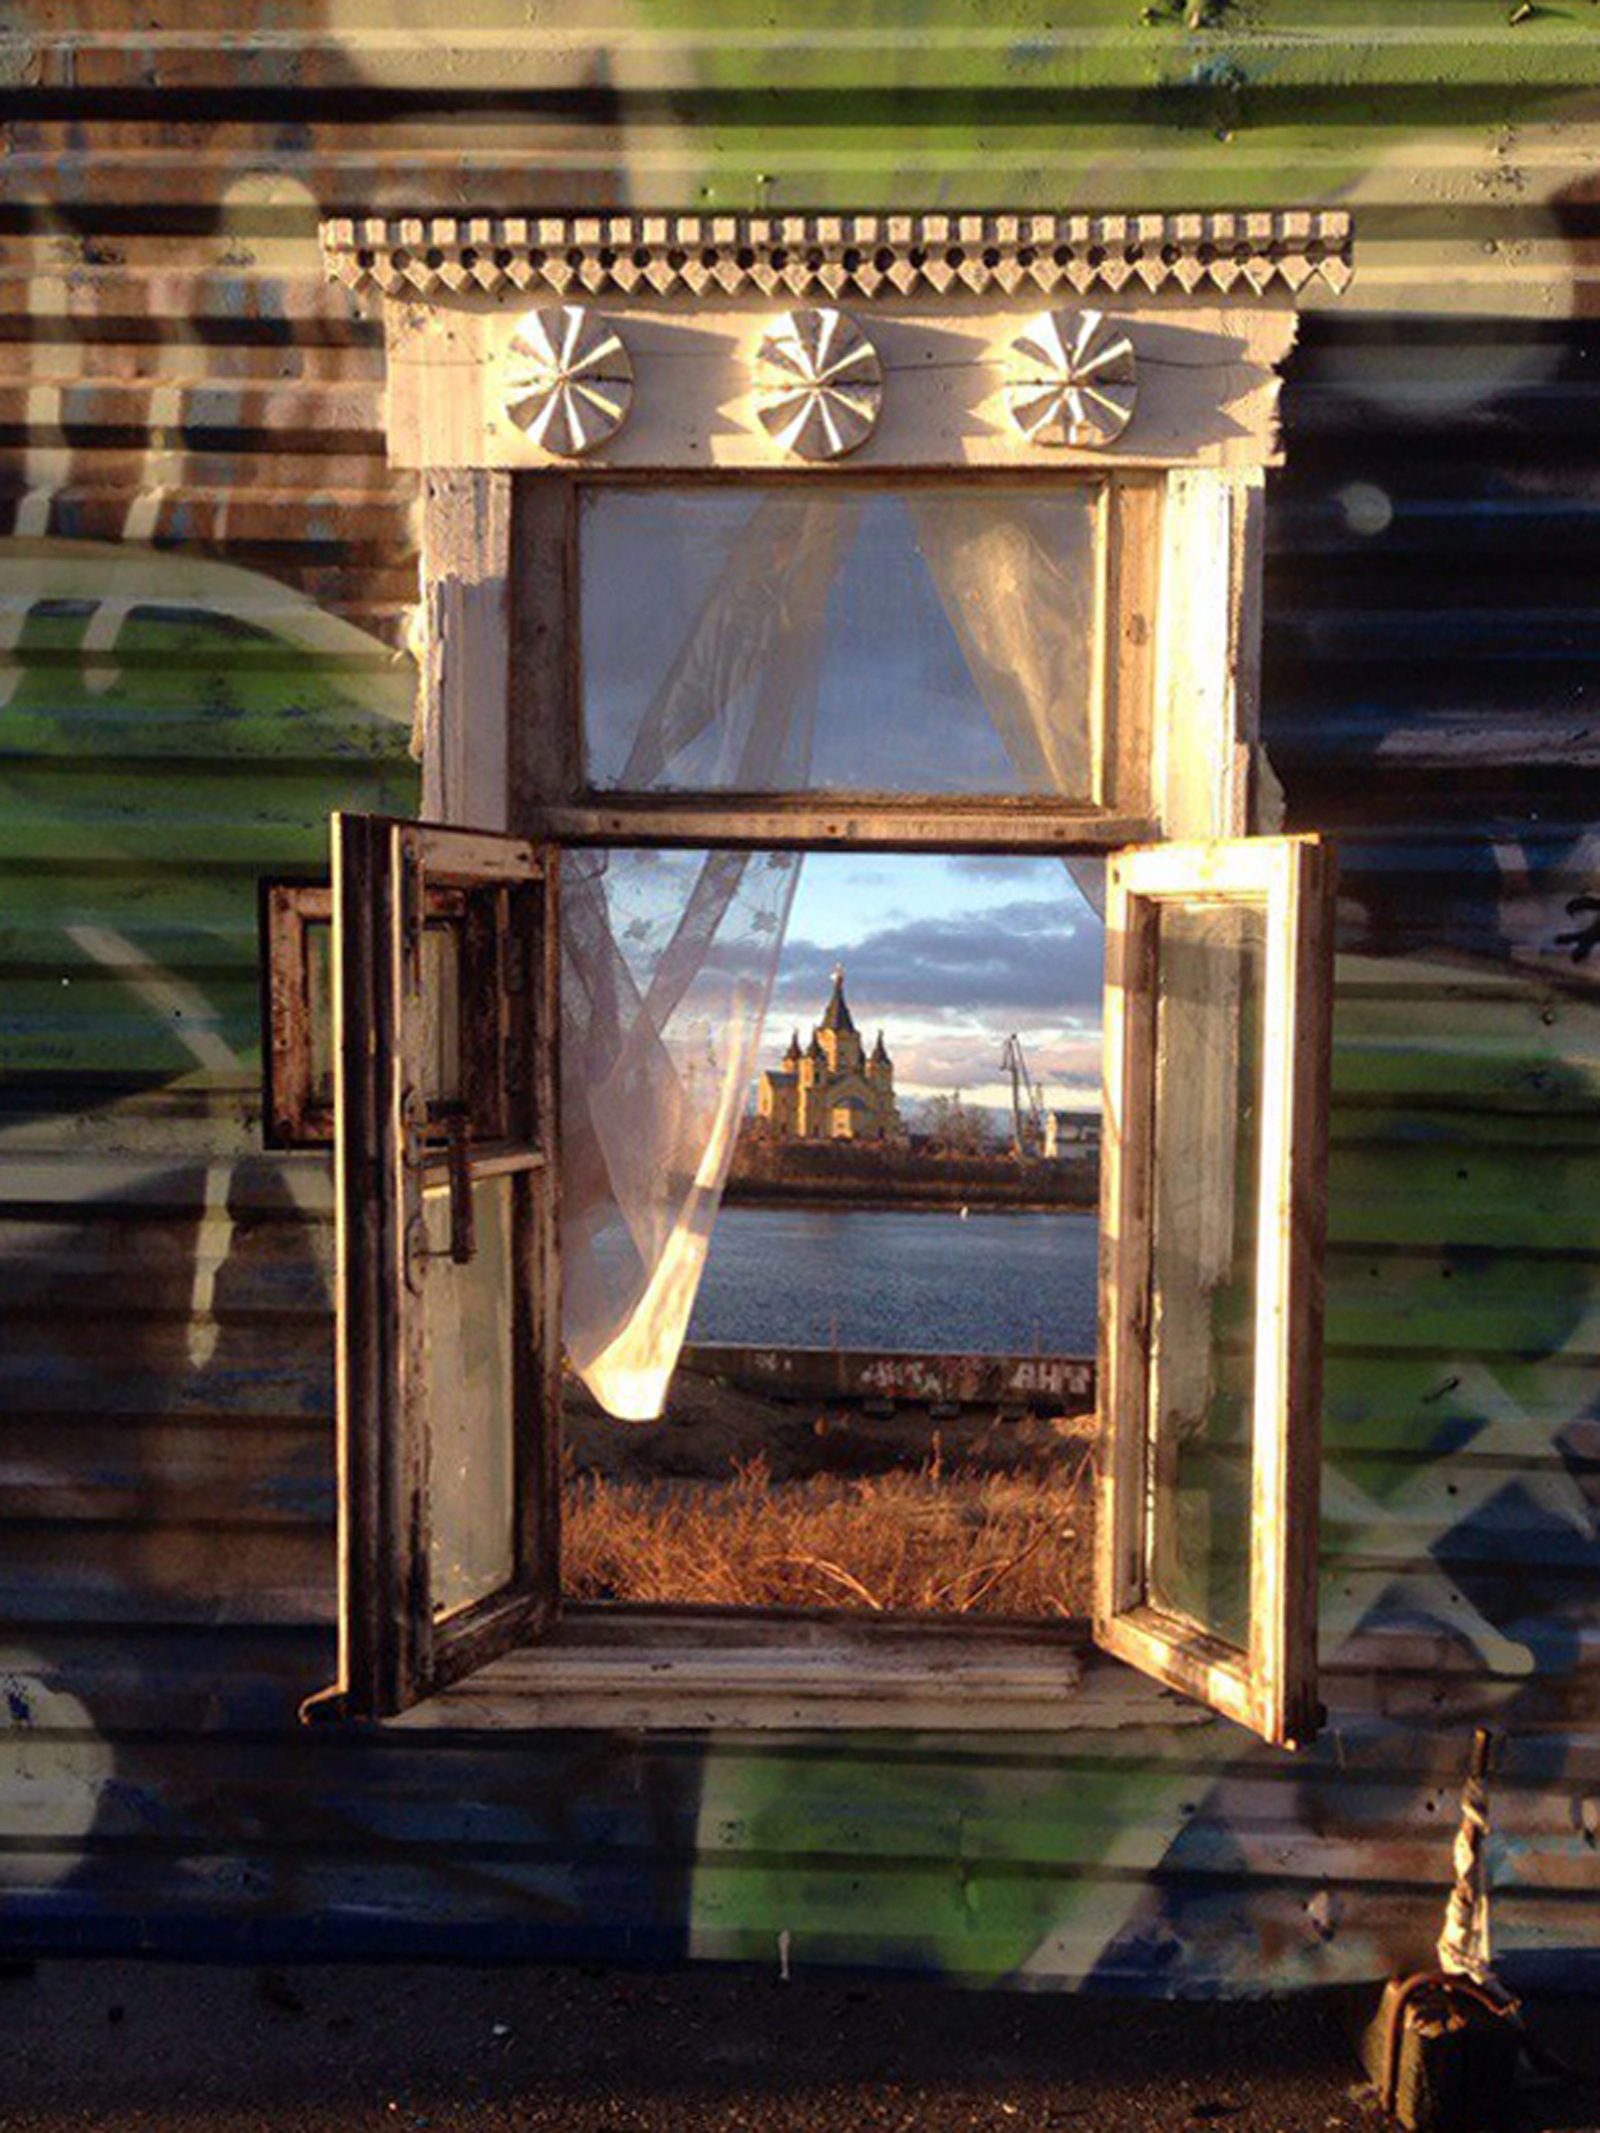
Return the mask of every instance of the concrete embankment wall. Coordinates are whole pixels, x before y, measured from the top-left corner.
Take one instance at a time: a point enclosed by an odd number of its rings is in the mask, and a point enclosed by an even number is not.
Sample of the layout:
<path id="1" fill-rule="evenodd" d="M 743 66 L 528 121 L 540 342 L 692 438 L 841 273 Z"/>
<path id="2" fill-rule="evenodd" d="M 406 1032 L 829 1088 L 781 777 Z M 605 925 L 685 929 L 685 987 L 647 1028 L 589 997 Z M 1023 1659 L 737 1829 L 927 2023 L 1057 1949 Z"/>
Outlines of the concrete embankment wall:
<path id="1" fill-rule="evenodd" d="M 1069 1161 L 1019 1160 L 1007 1154 L 963 1156 L 825 1143 L 746 1141 L 738 1145 L 726 1197 L 733 1203 L 1012 1208 L 1060 1207 L 1093 1212 L 1098 1197 L 1098 1162 L 1094 1157 Z"/>

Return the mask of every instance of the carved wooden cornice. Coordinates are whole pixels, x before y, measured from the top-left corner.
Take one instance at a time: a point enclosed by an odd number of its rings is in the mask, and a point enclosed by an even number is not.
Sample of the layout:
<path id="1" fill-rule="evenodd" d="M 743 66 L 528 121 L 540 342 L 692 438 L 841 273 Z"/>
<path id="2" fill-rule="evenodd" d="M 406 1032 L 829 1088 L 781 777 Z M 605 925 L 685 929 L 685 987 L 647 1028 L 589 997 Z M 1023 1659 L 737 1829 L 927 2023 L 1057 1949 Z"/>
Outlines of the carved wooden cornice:
<path id="1" fill-rule="evenodd" d="M 323 250 L 330 278 L 396 299 L 535 290 L 577 295 L 848 298 L 1162 291 L 1261 294 L 1275 287 L 1294 293 L 1314 282 L 1340 292 L 1350 279 L 1352 239 L 1350 215 L 1338 209 L 1156 214 L 925 213 L 921 214 L 699 215 L 647 214 L 336 219 L 322 225 Z"/>

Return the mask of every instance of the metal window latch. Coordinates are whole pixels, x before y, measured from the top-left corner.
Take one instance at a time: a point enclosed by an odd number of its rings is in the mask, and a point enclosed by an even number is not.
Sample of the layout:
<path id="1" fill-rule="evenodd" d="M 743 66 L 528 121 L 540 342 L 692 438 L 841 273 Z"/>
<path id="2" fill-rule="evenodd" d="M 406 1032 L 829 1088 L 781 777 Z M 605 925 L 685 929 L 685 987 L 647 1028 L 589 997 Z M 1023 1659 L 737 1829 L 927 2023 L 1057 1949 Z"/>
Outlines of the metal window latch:
<path id="1" fill-rule="evenodd" d="M 446 1257 L 459 1266 L 469 1264 L 476 1257 L 477 1245 L 471 1162 L 471 1120 L 465 1112 L 452 1113 L 446 1121 L 447 1145 L 446 1156 L 450 1205 L 450 1239 L 448 1247 L 436 1250 L 430 1243 L 426 1219 L 419 1213 L 408 1223 L 405 1235 L 405 1275 L 414 1294 L 422 1294 L 427 1261 Z"/>

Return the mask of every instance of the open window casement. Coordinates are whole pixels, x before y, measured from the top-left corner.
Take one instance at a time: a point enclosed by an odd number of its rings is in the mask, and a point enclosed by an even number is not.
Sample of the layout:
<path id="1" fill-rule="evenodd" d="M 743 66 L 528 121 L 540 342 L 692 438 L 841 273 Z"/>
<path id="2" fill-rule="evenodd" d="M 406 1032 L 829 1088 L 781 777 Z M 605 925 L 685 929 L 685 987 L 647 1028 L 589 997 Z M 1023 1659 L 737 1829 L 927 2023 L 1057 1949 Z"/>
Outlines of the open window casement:
<path id="1" fill-rule="evenodd" d="M 340 1572 L 340 1704 L 360 1716 L 394 1713 L 549 1626 L 558 1608 L 558 1489 L 551 1459 L 560 1374 L 554 1159 L 556 982 L 555 875 L 549 854 L 522 840 L 357 816 L 334 817 L 331 916 L 337 1217 Z"/>
<path id="2" fill-rule="evenodd" d="M 1104 1648 L 1283 1746 L 1303 1743 L 1316 1730 L 1316 1581 L 1323 1220 L 1334 865 L 1330 851 L 1315 838 L 1264 838 L 1122 851 L 1108 863 L 1100 1361 L 1101 1473 L 1095 1631 Z"/>

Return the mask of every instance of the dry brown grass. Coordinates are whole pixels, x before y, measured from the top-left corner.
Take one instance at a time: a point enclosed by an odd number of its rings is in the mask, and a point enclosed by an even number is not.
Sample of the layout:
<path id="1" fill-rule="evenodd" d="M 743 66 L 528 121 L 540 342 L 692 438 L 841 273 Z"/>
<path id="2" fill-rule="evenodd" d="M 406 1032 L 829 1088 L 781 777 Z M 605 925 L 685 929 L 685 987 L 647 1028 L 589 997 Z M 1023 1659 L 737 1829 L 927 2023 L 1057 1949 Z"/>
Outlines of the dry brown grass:
<path id="1" fill-rule="evenodd" d="M 1080 1456 L 1056 1479 L 945 1471 L 937 1454 L 918 1469 L 851 1479 L 820 1477 L 775 1483 L 761 1457 L 737 1466 L 726 1480 L 619 1481 L 591 1473 L 569 1474 L 564 1503 L 563 1584 L 571 1599 L 1060 1617 L 1089 1611 L 1091 1500 L 1087 1458 Z"/>

